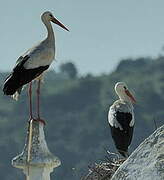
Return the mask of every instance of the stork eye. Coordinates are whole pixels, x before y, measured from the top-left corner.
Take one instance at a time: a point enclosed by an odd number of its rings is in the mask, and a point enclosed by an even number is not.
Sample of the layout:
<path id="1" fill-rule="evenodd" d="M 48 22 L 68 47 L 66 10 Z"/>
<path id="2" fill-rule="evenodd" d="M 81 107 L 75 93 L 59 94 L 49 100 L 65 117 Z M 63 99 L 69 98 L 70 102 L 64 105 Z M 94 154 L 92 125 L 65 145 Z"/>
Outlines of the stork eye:
<path id="1" fill-rule="evenodd" d="M 51 17 L 53 17 L 51 13 L 50 16 Z"/>
<path id="2" fill-rule="evenodd" d="M 127 89 L 124 85 L 124 89 L 126 90 Z"/>

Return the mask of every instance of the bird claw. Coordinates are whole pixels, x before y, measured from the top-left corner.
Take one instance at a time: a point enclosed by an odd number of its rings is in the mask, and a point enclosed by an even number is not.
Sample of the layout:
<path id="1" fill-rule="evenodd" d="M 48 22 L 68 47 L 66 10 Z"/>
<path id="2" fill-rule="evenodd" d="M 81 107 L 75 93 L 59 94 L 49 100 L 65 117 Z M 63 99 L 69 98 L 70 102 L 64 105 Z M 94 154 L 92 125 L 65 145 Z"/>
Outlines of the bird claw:
<path id="1" fill-rule="evenodd" d="M 29 124 L 33 119 L 33 121 L 41 123 L 44 125 L 46 125 L 46 122 L 43 120 L 39 118 L 37 119 L 30 118 L 29 120 Z"/>
<path id="2" fill-rule="evenodd" d="M 46 125 L 46 122 L 43 120 L 39 118 L 35 120 L 43 124 L 44 125 Z"/>

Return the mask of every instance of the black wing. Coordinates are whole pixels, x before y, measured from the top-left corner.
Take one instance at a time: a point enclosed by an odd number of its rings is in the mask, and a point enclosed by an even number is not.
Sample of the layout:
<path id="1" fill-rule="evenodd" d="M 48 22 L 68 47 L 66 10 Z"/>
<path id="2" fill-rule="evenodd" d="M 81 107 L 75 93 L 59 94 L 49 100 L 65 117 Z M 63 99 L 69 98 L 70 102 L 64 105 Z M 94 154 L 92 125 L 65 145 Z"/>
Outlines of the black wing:
<path id="1" fill-rule="evenodd" d="M 123 152 L 127 153 L 128 152 L 128 148 L 131 143 L 133 135 L 133 127 L 130 127 L 129 125 L 132 119 L 132 114 L 130 113 L 126 113 L 117 111 L 115 117 L 116 115 L 116 120 L 120 123 L 123 129 L 124 130 L 121 130 L 118 128 L 110 126 L 111 127 L 111 131 L 112 137 L 114 141 L 116 147 L 120 153 L 124 156 L 124 153 Z"/>
<path id="2" fill-rule="evenodd" d="M 47 69 L 48 69 L 49 65 L 45 66 L 41 66 L 33 69 L 25 69 L 24 66 L 25 62 L 30 58 L 28 55 L 24 57 L 21 56 L 18 60 L 16 65 L 13 70 L 13 71 L 6 79 L 4 83 L 4 85 L 3 90 L 4 94 L 8 95 L 12 95 L 24 85 L 30 82 L 41 74 Z"/>

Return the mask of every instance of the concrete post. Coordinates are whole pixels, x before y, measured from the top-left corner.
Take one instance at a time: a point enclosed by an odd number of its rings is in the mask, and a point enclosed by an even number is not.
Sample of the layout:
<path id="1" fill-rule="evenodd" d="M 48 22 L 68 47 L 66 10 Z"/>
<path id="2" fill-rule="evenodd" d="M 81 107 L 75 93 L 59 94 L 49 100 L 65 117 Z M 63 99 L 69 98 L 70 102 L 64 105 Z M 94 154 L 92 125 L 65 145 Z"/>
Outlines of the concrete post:
<path id="1" fill-rule="evenodd" d="M 44 130 L 43 128 L 44 124 L 37 121 L 32 121 L 31 126 L 31 132 L 29 129 L 28 131 L 25 145 L 22 153 L 14 158 L 13 157 L 12 164 L 13 166 L 17 168 L 22 169 L 26 176 L 26 180 L 50 180 L 50 174 L 53 170 L 53 169 L 57 167 L 61 164 L 60 160 L 51 153 L 48 148 L 45 139 Z"/>

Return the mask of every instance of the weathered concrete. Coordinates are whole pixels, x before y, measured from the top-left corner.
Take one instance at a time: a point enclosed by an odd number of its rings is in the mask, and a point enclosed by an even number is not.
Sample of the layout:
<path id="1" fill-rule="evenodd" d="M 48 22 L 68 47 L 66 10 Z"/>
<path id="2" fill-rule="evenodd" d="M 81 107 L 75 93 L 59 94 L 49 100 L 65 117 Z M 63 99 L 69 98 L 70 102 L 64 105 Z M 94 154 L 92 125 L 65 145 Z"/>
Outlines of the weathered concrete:
<path id="1" fill-rule="evenodd" d="M 23 171 L 29 180 L 50 180 L 50 174 L 53 170 L 53 169 L 57 167 L 61 164 L 60 160 L 51 153 L 48 148 L 47 145 L 45 138 L 43 126 L 43 124 L 36 121 L 33 121 L 32 126 L 32 133 L 30 153 L 30 157 L 28 157 L 28 152 L 29 134 L 29 130 L 28 132 L 25 145 L 22 153 L 14 158 L 12 161 L 12 165 L 17 168 L 23 169 Z"/>

